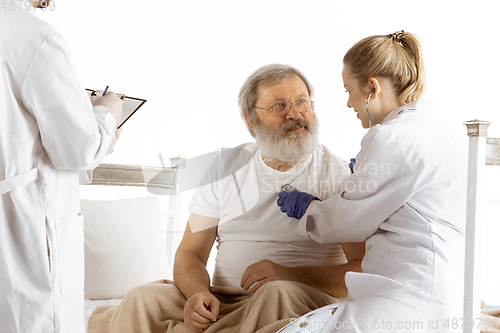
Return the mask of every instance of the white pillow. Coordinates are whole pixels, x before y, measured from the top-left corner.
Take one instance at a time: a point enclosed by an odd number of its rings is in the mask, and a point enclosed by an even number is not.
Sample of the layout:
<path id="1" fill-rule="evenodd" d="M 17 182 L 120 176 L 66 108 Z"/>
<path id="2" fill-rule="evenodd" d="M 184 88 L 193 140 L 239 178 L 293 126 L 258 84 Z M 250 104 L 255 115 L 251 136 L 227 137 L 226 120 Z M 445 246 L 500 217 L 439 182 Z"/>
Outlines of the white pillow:
<path id="1" fill-rule="evenodd" d="M 164 234 L 160 234 L 161 222 L 161 211 L 160 202 L 157 197 L 114 200 L 81 200 L 81 207 L 84 218 L 85 244 L 85 299 L 101 299 L 122 298 L 132 287 L 160 279 L 165 278 L 167 269 L 167 261 L 166 250 L 162 243 L 162 238 Z"/>

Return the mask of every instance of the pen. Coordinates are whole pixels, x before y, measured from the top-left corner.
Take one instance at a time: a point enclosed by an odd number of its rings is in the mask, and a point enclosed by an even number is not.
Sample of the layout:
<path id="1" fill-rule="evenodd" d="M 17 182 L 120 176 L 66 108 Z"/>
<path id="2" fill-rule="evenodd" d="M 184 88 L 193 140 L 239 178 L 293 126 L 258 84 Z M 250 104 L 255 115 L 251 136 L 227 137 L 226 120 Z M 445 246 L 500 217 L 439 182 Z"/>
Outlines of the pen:
<path id="1" fill-rule="evenodd" d="M 106 86 L 106 87 L 102 95 L 102 96 L 106 95 L 106 94 L 108 90 L 109 86 Z"/>

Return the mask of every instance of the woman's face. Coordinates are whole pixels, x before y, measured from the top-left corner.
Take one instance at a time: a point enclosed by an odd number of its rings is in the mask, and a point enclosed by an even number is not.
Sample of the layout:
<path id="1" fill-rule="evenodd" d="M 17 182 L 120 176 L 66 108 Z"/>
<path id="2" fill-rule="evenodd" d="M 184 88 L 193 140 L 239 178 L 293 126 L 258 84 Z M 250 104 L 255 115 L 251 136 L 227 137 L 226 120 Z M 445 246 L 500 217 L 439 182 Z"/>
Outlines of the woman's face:
<path id="1" fill-rule="evenodd" d="M 354 109 L 364 128 L 369 128 L 369 119 L 367 114 L 365 105 L 367 97 L 370 93 L 370 85 L 366 85 L 365 87 L 361 87 L 358 82 L 345 66 L 342 72 L 342 76 L 345 88 L 349 95 L 347 102 L 347 106 Z M 373 123 L 373 112 L 369 108 L 372 119 Z"/>

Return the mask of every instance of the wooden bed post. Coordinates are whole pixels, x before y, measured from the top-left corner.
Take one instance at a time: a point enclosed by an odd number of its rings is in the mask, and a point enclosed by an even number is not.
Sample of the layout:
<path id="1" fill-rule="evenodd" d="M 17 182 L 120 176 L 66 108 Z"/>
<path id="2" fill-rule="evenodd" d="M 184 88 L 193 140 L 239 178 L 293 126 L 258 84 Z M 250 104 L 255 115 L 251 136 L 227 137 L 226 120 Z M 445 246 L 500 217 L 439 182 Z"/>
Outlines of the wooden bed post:
<path id="1" fill-rule="evenodd" d="M 474 120 L 463 123 L 467 126 L 467 133 L 469 137 L 468 172 L 466 214 L 465 266 L 464 285 L 464 316 L 463 321 L 464 333 L 480 332 L 479 326 L 481 315 L 480 281 L 481 273 L 481 244 L 483 209 L 483 192 L 486 149 L 486 139 L 488 127 L 491 123 L 486 121 Z"/>

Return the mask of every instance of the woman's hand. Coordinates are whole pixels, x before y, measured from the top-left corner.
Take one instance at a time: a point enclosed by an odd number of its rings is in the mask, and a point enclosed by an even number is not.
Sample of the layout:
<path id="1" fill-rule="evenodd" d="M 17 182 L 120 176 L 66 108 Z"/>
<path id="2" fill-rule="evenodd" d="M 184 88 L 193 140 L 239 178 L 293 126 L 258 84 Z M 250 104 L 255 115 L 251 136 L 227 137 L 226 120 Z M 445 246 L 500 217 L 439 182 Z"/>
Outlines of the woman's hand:
<path id="1" fill-rule="evenodd" d="M 312 200 L 317 200 L 322 201 L 318 198 L 308 193 L 299 191 L 281 191 L 278 195 L 279 197 L 277 203 L 283 213 L 286 213 L 289 217 L 293 217 L 299 220 L 305 214 L 308 207 Z"/>

